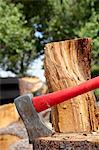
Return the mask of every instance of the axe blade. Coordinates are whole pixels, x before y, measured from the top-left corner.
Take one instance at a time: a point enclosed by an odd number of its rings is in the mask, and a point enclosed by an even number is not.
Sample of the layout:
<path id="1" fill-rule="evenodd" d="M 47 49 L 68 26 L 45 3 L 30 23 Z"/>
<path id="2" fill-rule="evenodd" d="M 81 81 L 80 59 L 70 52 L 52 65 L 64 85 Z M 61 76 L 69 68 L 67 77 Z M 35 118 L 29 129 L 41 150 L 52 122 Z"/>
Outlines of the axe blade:
<path id="1" fill-rule="evenodd" d="M 32 100 L 31 99 L 33 98 L 32 94 L 27 94 L 22 96 L 21 96 L 15 99 L 14 102 L 18 111 L 18 112 L 24 123 L 28 134 L 29 139 L 29 143 L 33 143 L 33 139 L 39 137 L 45 136 L 49 136 L 53 134 L 54 132 L 54 131 L 48 128 L 41 120 L 32 103 Z"/>

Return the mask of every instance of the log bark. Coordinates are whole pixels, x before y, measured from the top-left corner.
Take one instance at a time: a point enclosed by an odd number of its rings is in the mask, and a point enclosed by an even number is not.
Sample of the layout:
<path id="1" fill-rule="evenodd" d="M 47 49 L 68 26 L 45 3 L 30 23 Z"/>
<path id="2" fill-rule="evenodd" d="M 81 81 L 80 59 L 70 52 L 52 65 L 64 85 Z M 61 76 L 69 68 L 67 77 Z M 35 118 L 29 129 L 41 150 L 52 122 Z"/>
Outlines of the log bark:
<path id="1" fill-rule="evenodd" d="M 34 140 L 33 149 L 34 150 L 98 150 L 99 148 L 99 135 L 98 133 L 88 134 L 84 133 L 86 134 L 75 133 L 67 134 L 63 134 L 59 133 L 61 134 L 56 134 L 51 137 L 44 137 L 38 138 Z"/>
<path id="2" fill-rule="evenodd" d="M 89 38 L 82 38 L 84 39 L 65 40 L 67 41 L 56 42 L 50 43 L 45 46 L 45 75 L 46 77 L 49 90 L 51 92 L 74 86 L 79 84 L 85 81 L 86 80 L 91 78 L 90 72 L 91 52 L 91 39 Z M 96 111 L 95 102 L 95 98 L 92 92 L 87 93 L 79 96 L 68 101 L 62 103 L 52 108 L 52 120 L 53 126 L 57 132 L 64 132 L 62 133 L 71 132 L 82 132 L 86 131 L 87 132 L 96 131 L 98 127 L 98 124 L 95 115 L 95 109 Z"/>
<path id="3" fill-rule="evenodd" d="M 96 106 L 96 116 L 98 123 L 98 133 L 99 131 L 99 106 Z"/>

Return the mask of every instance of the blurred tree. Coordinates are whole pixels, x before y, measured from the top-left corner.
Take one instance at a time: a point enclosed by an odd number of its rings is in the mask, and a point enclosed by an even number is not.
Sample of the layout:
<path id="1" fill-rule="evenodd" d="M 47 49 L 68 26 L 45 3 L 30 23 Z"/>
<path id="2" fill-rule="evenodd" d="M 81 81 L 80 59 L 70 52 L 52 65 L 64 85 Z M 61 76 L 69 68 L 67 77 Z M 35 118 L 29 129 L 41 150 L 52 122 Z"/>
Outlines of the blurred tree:
<path id="1" fill-rule="evenodd" d="M 46 24 L 45 22 L 51 19 L 49 11 L 50 12 L 52 13 L 53 12 L 49 10 L 51 9 L 49 2 L 46 0 L 43 1 L 41 0 L 36 3 L 36 1 L 34 0 L 28 0 L 30 1 L 24 0 L 17 0 L 19 1 L 11 0 L 5 0 L 7 1 L 0 0 L 0 67 L 4 69 L 5 70 L 9 70 L 13 72 L 19 76 L 26 75 L 26 72 L 30 64 L 36 56 L 42 53 L 44 43 L 43 32 L 45 27 L 46 29 Z M 43 9 L 40 9 L 40 5 L 41 7 Z"/>
<path id="2" fill-rule="evenodd" d="M 10 70 L 15 73 L 19 75 L 19 76 L 24 75 L 25 75 L 27 69 L 31 61 L 35 55 L 35 39 L 32 39 L 31 30 L 33 33 L 33 27 L 32 29 L 27 27 L 26 24 L 27 23 L 24 17 L 20 11 L 21 8 L 22 10 L 22 5 L 19 5 L 15 6 L 14 4 L 0 0 L 0 67 L 6 70 Z"/>
<path id="3" fill-rule="evenodd" d="M 53 3 L 49 0 L 27 0 L 29 1 L 25 0 L 9 0 L 9 1 L 14 3 L 17 4 L 21 3 L 23 6 L 22 11 L 27 21 L 27 24 L 25 24 L 29 27 L 33 27 L 33 28 L 35 31 L 34 35 L 36 40 L 35 45 L 36 45 L 37 55 L 38 57 L 40 53 L 41 55 L 43 50 L 44 45 L 48 40 L 49 42 L 50 37 L 46 36 L 45 38 L 45 35 L 47 35 L 48 26 L 49 26 L 48 22 L 51 21 L 54 15 L 54 8 Z"/>
<path id="4" fill-rule="evenodd" d="M 78 31 L 78 35 L 81 37 L 91 37 L 93 40 L 93 44 L 92 59 L 93 59 L 92 64 L 92 75 L 95 76 L 99 75 L 99 14 L 96 14 L 96 13 L 94 10 L 93 13 L 91 17 L 90 17 L 88 22 L 86 22 L 84 27 L 81 27 L 80 31 Z"/>
<path id="5" fill-rule="evenodd" d="M 0 53 L 1 63 L 3 68 L 12 70 L 12 71 L 17 73 L 18 74 L 25 74 L 26 71 L 33 58 L 43 53 L 43 48 L 45 43 L 53 41 L 56 41 L 68 39 L 79 37 L 83 37 L 88 36 L 93 38 L 93 59 L 92 64 L 93 68 L 97 68 L 96 65 L 98 65 L 99 47 L 98 42 L 99 36 L 98 38 L 99 30 L 99 1 L 97 0 L 83 0 L 85 1 L 79 0 L 27 0 L 6 0 L 8 4 L 5 10 L 4 10 L 0 8 L 0 10 L 3 14 L 7 14 L 6 17 L 2 14 L 0 17 L 1 18 L 0 23 L 3 24 L 3 20 L 5 20 L 5 25 L 1 25 L 0 30 L 1 34 L 3 32 L 2 37 L 0 34 L 0 38 L 1 46 L 4 47 L 6 51 L 5 54 L 6 57 L 2 60 L 4 53 L 4 52 L 3 47 Z M 14 61 L 16 58 L 18 63 L 14 63 L 16 67 L 12 65 L 13 63 L 12 58 L 14 57 Z M 6 34 L 8 39 L 5 43 L 4 40 L 6 40 L 6 36 L 5 37 Z M 1 3 L 4 3 L 6 6 L 6 3 L 1 0 L 0 4 Z M 99 73 L 99 68 L 98 66 L 97 73 Z M 14 10 L 17 10 L 16 15 L 15 14 Z M 24 64 L 22 68 L 21 63 Z M 11 18 L 13 18 L 13 21 L 11 21 Z M 9 21 L 10 25 L 7 25 Z M 93 73 L 96 70 L 94 69 Z M 14 44 L 17 43 L 18 41 L 18 44 Z M 10 17 L 13 16 L 15 17 Z M 18 36 L 17 34 L 18 31 Z M 29 61 L 26 60 L 28 59 Z"/>

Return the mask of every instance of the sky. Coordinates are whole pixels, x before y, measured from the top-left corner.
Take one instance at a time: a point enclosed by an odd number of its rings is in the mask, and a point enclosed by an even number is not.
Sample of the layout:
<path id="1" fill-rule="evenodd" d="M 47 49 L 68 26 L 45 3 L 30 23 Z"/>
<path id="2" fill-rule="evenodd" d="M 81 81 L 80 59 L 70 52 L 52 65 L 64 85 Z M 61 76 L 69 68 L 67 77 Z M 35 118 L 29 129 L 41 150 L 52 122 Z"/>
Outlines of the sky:
<path id="1" fill-rule="evenodd" d="M 45 82 L 44 69 L 42 69 L 43 65 L 43 63 L 44 55 L 41 56 L 35 60 L 33 62 L 30 66 L 30 67 L 27 72 L 29 75 L 36 76 L 40 78 L 41 80 Z"/>
<path id="2" fill-rule="evenodd" d="M 30 76 L 34 76 L 38 77 L 44 82 L 45 82 L 44 71 L 44 69 L 42 69 L 43 65 L 43 63 L 44 55 L 41 55 L 41 56 L 33 61 L 29 67 L 28 71 L 27 72 Z M 3 77 L 1 78 L 6 77 L 15 77 L 16 75 L 10 71 L 5 71 L 0 68 L 0 77 Z M 42 37 L 42 33 L 37 31 L 35 33 L 36 38 L 37 37 L 43 38 Z"/>
<path id="3" fill-rule="evenodd" d="M 44 71 L 44 69 L 42 69 L 43 65 L 43 63 L 44 55 L 41 56 L 33 61 L 30 66 L 27 72 L 30 76 L 34 76 L 38 77 L 44 82 L 45 82 Z M 5 71 L 0 68 L 0 77 L 15 77 L 16 75 L 10 71 Z"/>

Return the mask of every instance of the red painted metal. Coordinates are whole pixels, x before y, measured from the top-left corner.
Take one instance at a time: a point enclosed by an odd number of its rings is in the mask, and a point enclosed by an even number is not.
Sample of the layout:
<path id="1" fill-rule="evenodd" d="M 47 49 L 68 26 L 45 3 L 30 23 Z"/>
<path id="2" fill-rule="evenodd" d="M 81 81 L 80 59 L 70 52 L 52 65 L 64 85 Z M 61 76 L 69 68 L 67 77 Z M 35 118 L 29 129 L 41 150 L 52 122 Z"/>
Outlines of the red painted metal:
<path id="1" fill-rule="evenodd" d="M 33 97 L 32 101 L 35 108 L 37 112 L 40 112 L 49 108 L 60 103 L 68 100 L 77 96 L 85 93 L 95 89 L 99 88 L 99 76 L 97 77 L 96 77 L 92 79 L 88 80 L 83 83 L 81 83 L 81 84 L 74 87 L 72 87 L 61 90 L 51 93 L 48 94 L 35 97 Z"/>

